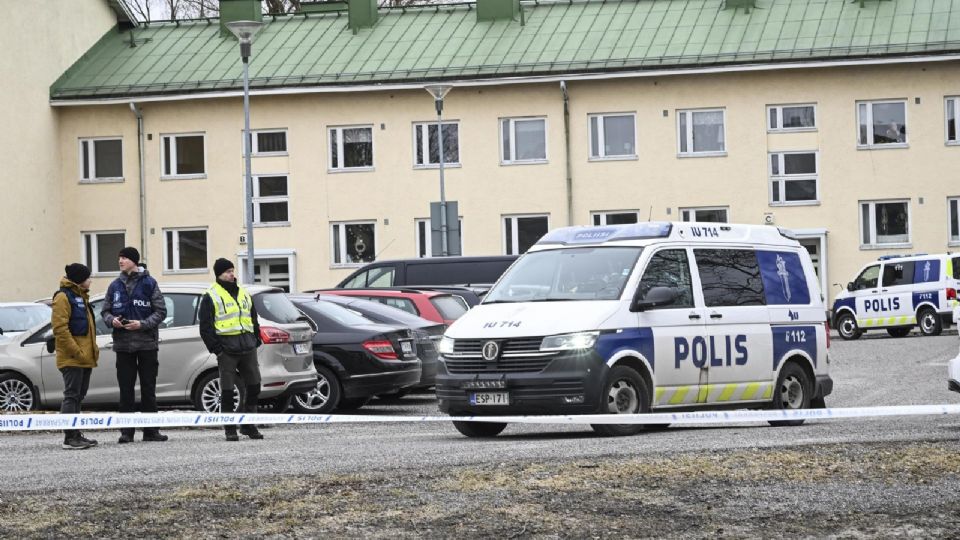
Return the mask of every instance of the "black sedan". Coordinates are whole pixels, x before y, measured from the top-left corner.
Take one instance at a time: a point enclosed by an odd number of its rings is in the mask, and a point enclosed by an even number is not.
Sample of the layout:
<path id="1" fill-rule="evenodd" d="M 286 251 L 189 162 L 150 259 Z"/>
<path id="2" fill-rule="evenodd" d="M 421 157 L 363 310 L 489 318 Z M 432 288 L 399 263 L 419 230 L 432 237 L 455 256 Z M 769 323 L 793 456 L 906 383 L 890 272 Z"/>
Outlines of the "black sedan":
<path id="1" fill-rule="evenodd" d="M 438 344 L 447 326 L 425 319 L 396 308 L 381 303 L 353 297 L 333 295 L 319 295 L 320 299 L 346 307 L 377 323 L 403 326 L 412 330 L 415 335 L 418 355 L 422 363 L 422 373 L 420 381 L 415 387 L 401 391 L 399 395 L 405 394 L 408 390 L 428 388 L 434 385 L 439 361 Z"/>
<path id="2" fill-rule="evenodd" d="M 349 309 L 318 299 L 312 295 L 291 295 L 289 299 L 315 323 L 317 332 L 313 339 L 314 364 L 318 373 L 317 387 L 312 391 L 294 396 L 292 404 L 297 411 L 308 413 L 323 413 L 338 409 L 350 410 L 360 408 L 375 395 L 396 393 L 419 383 L 421 375 L 421 363 L 418 357 L 414 333 L 409 329 L 399 325 L 378 324 Z"/>

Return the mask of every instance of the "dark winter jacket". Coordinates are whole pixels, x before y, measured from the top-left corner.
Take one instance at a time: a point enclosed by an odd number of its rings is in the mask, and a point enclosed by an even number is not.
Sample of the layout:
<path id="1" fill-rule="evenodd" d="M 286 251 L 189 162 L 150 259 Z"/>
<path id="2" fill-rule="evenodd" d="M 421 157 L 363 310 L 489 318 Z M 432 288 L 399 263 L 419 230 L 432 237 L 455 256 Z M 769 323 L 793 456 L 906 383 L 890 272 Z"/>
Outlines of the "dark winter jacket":
<path id="1" fill-rule="evenodd" d="M 198 310 L 198 319 L 200 334 L 209 352 L 219 356 L 223 352 L 238 354 L 246 353 L 255 349 L 261 345 L 260 334 L 260 328 L 255 304 L 251 304 L 251 317 L 253 324 L 253 333 L 244 332 L 238 335 L 224 336 L 217 334 L 214 324 L 215 314 L 213 302 L 209 294 L 204 293 L 201 298 Z M 225 282 L 217 279 L 217 283 L 221 285 L 233 298 L 237 299 L 240 287 L 235 283 Z"/>
<path id="2" fill-rule="evenodd" d="M 133 272 L 129 275 L 122 273 L 112 283 L 103 302 L 101 313 L 104 322 L 108 328 L 112 328 L 114 350 L 118 352 L 132 352 L 158 350 L 159 340 L 158 328 L 163 324 L 167 314 L 165 301 L 158 285 L 145 268 L 139 267 L 137 272 Z M 129 314 L 125 315 L 128 320 L 138 320 L 142 323 L 140 330 L 128 330 L 121 328 L 113 328 L 113 320 L 121 315 L 114 310 L 114 297 L 117 292 L 125 291 L 127 296 L 131 297 L 138 284 L 152 290 L 149 302 L 149 307 L 140 308 L 141 315 L 132 316 Z"/>

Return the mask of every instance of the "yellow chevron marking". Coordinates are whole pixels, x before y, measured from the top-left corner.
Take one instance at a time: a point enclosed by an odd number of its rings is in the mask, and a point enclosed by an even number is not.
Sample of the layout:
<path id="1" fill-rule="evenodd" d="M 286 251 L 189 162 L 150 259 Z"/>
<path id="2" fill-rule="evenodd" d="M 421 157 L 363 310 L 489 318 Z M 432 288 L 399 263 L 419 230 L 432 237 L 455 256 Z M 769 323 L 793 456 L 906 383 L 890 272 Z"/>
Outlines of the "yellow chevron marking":
<path id="1" fill-rule="evenodd" d="M 685 402 L 685 398 L 688 392 L 690 387 L 684 386 L 682 387 L 678 387 L 669 401 L 670 404 L 682 404 Z"/>
<path id="2" fill-rule="evenodd" d="M 741 398 L 744 400 L 750 400 L 760 387 L 760 383 L 750 383 L 746 385 L 746 388 Z"/>
<path id="3" fill-rule="evenodd" d="M 661 388 L 656 388 L 655 393 L 655 402 L 660 403 L 665 390 L 664 388 L 660 387 Z"/>
<path id="4" fill-rule="evenodd" d="M 762 397 L 764 399 L 770 399 L 772 398 L 773 390 L 773 385 L 767 385 Z"/>
<path id="5" fill-rule="evenodd" d="M 737 389 L 737 385 L 733 384 L 729 384 L 724 387 L 722 392 L 718 398 L 718 401 L 727 401 L 731 399 Z"/>

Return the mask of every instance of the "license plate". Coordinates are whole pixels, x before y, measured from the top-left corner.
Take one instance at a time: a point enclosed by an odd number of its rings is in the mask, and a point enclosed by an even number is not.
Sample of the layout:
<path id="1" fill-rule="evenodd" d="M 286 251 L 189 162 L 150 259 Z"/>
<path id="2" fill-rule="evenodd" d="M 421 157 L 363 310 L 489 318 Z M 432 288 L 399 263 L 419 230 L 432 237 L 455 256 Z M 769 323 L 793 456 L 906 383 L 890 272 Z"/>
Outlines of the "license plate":
<path id="1" fill-rule="evenodd" d="M 479 392 L 470 394 L 470 401 L 471 405 L 479 406 L 486 405 L 509 405 L 509 394 L 506 392 Z"/>
<path id="2" fill-rule="evenodd" d="M 294 350 L 296 354 L 307 354 L 310 350 L 310 343 L 294 343 Z"/>
<path id="3" fill-rule="evenodd" d="M 404 341 L 400 342 L 401 348 L 402 353 L 405 355 L 411 355 L 413 352 L 412 342 Z"/>

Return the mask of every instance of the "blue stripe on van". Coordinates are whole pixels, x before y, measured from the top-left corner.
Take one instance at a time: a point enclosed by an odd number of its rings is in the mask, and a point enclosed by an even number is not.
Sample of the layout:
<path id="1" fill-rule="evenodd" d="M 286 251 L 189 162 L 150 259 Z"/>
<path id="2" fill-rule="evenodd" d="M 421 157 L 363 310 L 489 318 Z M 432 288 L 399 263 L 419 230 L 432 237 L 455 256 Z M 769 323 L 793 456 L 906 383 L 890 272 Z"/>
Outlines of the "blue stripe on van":
<path id="1" fill-rule="evenodd" d="M 756 254 L 760 269 L 765 292 L 767 305 L 806 305 L 810 303 L 810 295 L 800 258 L 797 253 L 785 251 L 762 251 L 758 250 Z"/>
<path id="2" fill-rule="evenodd" d="M 772 327 L 773 349 L 773 371 L 777 370 L 778 366 L 791 351 L 799 350 L 808 354 L 816 368 L 817 362 L 817 338 L 816 327 L 811 325 L 801 326 L 776 326 Z"/>
<path id="3" fill-rule="evenodd" d="M 601 334 L 598 338 L 595 348 L 599 355 L 606 361 L 619 352 L 625 350 L 634 350 L 640 352 L 649 363 L 651 370 L 655 370 L 653 331 L 648 327 L 623 329 L 619 332 L 612 332 Z"/>

